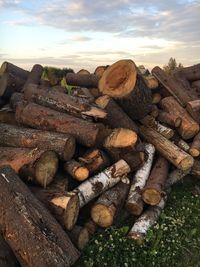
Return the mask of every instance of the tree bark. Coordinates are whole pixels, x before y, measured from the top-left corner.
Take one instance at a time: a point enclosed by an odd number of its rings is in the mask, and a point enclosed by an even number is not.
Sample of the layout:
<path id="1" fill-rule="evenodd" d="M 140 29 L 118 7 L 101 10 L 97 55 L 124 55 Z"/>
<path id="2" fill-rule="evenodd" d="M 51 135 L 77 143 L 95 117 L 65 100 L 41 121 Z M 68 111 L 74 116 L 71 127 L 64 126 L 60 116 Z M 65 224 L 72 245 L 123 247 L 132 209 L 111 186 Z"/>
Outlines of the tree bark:
<path id="1" fill-rule="evenodd" d="M 198 133 L 194 138 L 190 148 L 189 151 L 190 154 L 194 157 L 198 157 L 200 154 L 200 133 Z"/>
<path id="2" fill-rule="evenodd" d="M 6 105 L 6 106 L 3 107 L 0 111 L 0 123 L 5 123 L 13 125 L 17 125 L 17 122 L 15 118 L 15 114 L 13 110 Z"/>
<path id="3" fill-rule="evenodd" d="M 4 146 L 28 148 L 38 148 L 42 150 L 50 150 L 54 151 L 64 160 L 70 160 L 73 156 L 75 152 L 75 148 L 76 146 L 74 137 L 68 134 L 64 134 L 60 133 L 44 131 L 33 129 L 22 127 L 6 124 L 0 124 L 0 134 L 1 138 L 0 141 L 0 145 Z"/>
<path id="4" fill-rule="evenodd" d="M 162 99 L 160 103 L 161 108 L 166 112 L 175 115 L 182 120 L 181 124 L 177 129 L 177 130 L 182 137 L 182 138 L 186 140 L 191 138 L 195 136 L 198 132 L 199 130 L 199 126 L 197 122 L 193 120 L 193 119 L 182 106 L 180 106 L 178 102 L 172 97 L 167 97 L 163 99 Z"/>
<path id="5" fill-rule="evenodd" d="M 15 256 L 10 248 L 6 242 L 1 234 L 0 235 L 0 266 L 3 267 L 17 267 L 17 260 Z"/>
<path id="6" fill-rule="evenodd" d="M 79 250 L 83 250 L 85 246 L 86 246 L 89 241 L 90 236 L 88 231 L 87 228 L 76 225 L 75 225 L 72 230 L 68 233 L 69 235 L 69 236 L 74 244 Z"/>
<path id="7" fill-rule="evenodd" d="M 64 168 L 67 173 L 71 175 L 74 179 L 78 181 L 82 181 L 86 180 L 89 176 L 89 171 L 86 166 L 83 165 L 85 164 L 83 164 L 72 159 L 73 160 L 68 161 L 64 164 Z"/>
<path id="8" fill-rule="evenodd" d="M 67 235 L 62 229 L 56 221 L 50 214 L 32 194 L 10 167 L 2 167 L 0 170 L 0 226 L 3 233 L 4 237 L 8 244 L 12 249 L 22 266 L 32 267 L 39 266 L 52 266 L 65 267 L 73 265 L 76 261 L 80 254 L 73 245 Z"/>
<path id="9" fill-rule="evenodd" d="M 24 80 L 26 80 L 28 78 L 29 72 L 11 63 L 5 61 L 5 62 L 2 63 L 0 70 L 0 75 L 3 75 L 5 73 L 9 73 L 17 77 L 19 77 Z"/>
<path id="10" fill-rule="evenodd" d="M 189 67 L 185 67 L 181 69 L 181 70 L 185 76 L 187 80 L 192 81 L 200 80 L 200 64 L 197 64 Z"/>
<path id="11" fill-rule="evenodd" d="M 155 150 L 154 146 L 150 144 L 145 144 L 145 150 L 147 151 L 148 157 L 147 161 L 144 164 L 135 174 L 133 179 L 132 182 L 128 196 L 126 203 L 126 207 L 129 212 L 134 215 L 138 216 L 142 213 L 144 204 L 141 195 L 141 191 L 145 185 L 146 182 L 149 176 L 149 175 L 153 161 Z"/>
<path id="12" fill-rule="evenodd" d="M 132 119 L 141 119 L 147 115 L 151 110 L 152 107 L 151 90 L 148 89 L 143 77 L 139 74 L 137 74 L 137 70 L 134 62 L 130 60 L 120 60 L 107 68 L 99 82 L 99 89 L 102 94 L 106 94 L 113 98 L 117 100 L 120 105 L 124 110 L 130 117 Z"/>
<path id="13" fill-rule="evenodd" d="M 186 152 L 182 150 L 174 144 L 164 137 L 154 130 L 154 129 L 143 126 L 140 127 L 140 132 L 141 136 L 149 142 L 151 142 L 160 153 L 165 158 L 178 168 L 184 170 L 191 168 L 194 163 L 194 160 L 191 155 L 187 154 Z"/>
<path id="14" fill-rule="evenodd" d="M 191 174 L 199 178 L 200 178 L 200 160 L 195 160 L 194 162 L 194 166 L 193 164 L 191 171 Z"/>
<path id="15" fill-rule="evenodd" d="M 24 94 L 19 92 L 15 92 L 17 93 L 13 93 L 10 99 L 10 100 L 9 104 L 11 108 L 15 111 L 16 109 L 17 104 L 22 101 L 24 100 Z"/>
<path id="16" fill-rule="evenodd" d="M 27 78 L 22 91 L 24 91 L 30 83 L 31 84 L 39 84 L 40 82 L 43 71 L 43 67 L 41 65 L 37 64 L 35 64 L 32 68 Z"/>
<path id="17" fill-rule="evenodd" d="M 174 136 L 174 130 L 164 125 L 163 125 L 160 123 L 156 121 L 155 122 L 155 127 L 156 131 L 165 137 L 165 138 L 170 139 Z"/>
<path id="18" fill-rule="evenodd" d="M 168 125 L 176 128 L 180 127 L 180 126 L 182 122 L 182 121 L 181 117 L 177 117 L 177 115 L 175 114 L 169 113 L 161 110 L 160 109 L 159 114 L 157 118 L 158 121 L 168 124 Z"/>
<path id="19" fill-rule="evenodd" d="M 91 89 L 80 87 L 74 87 L 71 92 L 71 96 L 72 96 L 84 99 L 88 101 L 90 103 L 94 103 L 95 98 L 91 92 Z"/>
<path id="20" fill-rule="evenodd" d="M 192 101 L 188 102 L 186 108 L 188 112 L 196 122 L 200 124 L 200 99 L 199 99 Z"/>
<path id="21" fill-rule="evenodd" d="M 188 153 L 190 149 L 190 145 L 182 139 L 181 138 L 178 134 L 175 134 L 172 139 L 171 141 L 175 143 L 175 145 L 179 147 L 181 149 Z"/>
<path id="22" fill-rule="evenodd" d="M 169 165 L 167 160 L 164 158 L 160 156 L 157 160 L 153 168 L 147 181 L 145 186 L 142 191 L 142 197 L 144 202 L 153 206 L 154 205 L 158 205 L 161 200 L 161 199 L 165 193 L 164 190 L 165 184 L 168 174 Z"/>
<path id="23" fill-rule="evenodd" d="M 66 78 L 67 84 L 70 85 L 79 86 L 89 88 L 94 88 L 98 87 L 98 85 L 99 77 L 97 75 L 93 74 L 83 74 L 67 73 Z"/>

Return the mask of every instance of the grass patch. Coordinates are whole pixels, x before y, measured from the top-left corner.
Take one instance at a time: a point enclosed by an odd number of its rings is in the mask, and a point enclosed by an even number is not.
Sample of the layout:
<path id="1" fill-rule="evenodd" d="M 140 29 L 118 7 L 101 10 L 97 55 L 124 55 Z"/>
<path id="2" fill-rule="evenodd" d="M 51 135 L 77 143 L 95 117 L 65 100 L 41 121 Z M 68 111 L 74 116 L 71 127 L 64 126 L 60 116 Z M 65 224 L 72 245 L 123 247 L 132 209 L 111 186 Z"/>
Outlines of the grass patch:
<path id="1" fill-rule="evenodd" d="M 153 228 L 149 230 L 143 245 L 139 245 L 132 241 L 127 239 L 126 236 L 130 226 L 135 222 L 131 218 L 119 221 L 121 222 L 116 226 L 111 227 L 103 231 L 99 231 L 93 238 L 89 244 L 85 249 L 79 262 L 76 266 L 79 267 L 133 267 L 148 267 L 153 266 L 160 267 L 168 266 L 177 267 L 196 267 L 200 266 L 200 194 L 199 190 L 200 186 L 200 180 L 194 180 L 188 179 L 174 187 L 168 199 L 168 201 L 163 213 L 162 213 L 158 222 Z"/>

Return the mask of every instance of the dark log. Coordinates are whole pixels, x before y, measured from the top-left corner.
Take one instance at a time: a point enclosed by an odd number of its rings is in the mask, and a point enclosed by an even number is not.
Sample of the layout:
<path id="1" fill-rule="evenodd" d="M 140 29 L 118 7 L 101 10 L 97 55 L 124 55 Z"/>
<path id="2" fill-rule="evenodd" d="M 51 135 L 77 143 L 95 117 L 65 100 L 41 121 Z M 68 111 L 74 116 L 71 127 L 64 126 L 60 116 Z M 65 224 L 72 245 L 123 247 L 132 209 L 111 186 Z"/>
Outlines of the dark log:
<path id="1" fill-rule="evenodd" d="M 200 80 L 200 64 L 198 64 L 188 67 L 181 68 L 181 70 L 185 76 L 187 80 L 192 81 Z"/>
<path id="2" fill-rule="evenodd" d="M 182 121 L 181 117 L 177 117 L 177 115 L 172 113 L 165 112 L 161 110 L 160 109 L 159 114 L 157 118 L 158 121 L 165 123 L 171 126 L 176 128 L 180 127 L 180 126 L 182 122 Z"/>
<path id="3" fill-rule="evenodd" d="M 32 68 L 29 74 L 25 83 L 22 91 L 24 91 L 30 83 L 31 84 L 39 84 L 40 82 L 43 71 L 43 67 L 41 65 L 37 64 L 35 64 Z"/>
<path id="4" fill-rule="evenodd" d="M 193 164 L 191 171 L 191 174 L 199 178 L 200 178 L 200 160 L 195 160 L 194 162 L 194 166 Z"/>
<path id="5" fill-rule="evenodd" d="M 89 88 L 94 88 L 98 87 L 98 85 L 99 77 L 97 75 L 93 74 L 83 74 L 67 73 L 66 78 L 67 84 L 70 85 L 79 86 Z"/>
<path id="6" fill-rule="evenodd" d="M 1 234 L 0 235 L 0 266 L 3 267 L 17 267 L 17 260 L 15 256 L 10 248 L 6 242 Z"/>
<path id="7" fill-rule="evenodd" d="M 200 124 L 200 99 L 199 99 L 192 101 L 188 102 L 186 108 L 188 112 L 196 122 Z"/>
<path id="8" fill-rule="evenodd" d="M 15 118 L 15 114 L 13 110 L 7 105 L 3 107 L 0 111 L 0 123 L 7 123 L 12 125 L 16 125 L 18 124 Z"/>
<path id="9" fill-rule="evenodd" d="M 69 235 L 69 236 L 74 244 L 79 250 L 83 250 L 85 246 L 86 246 L 89 241 L 90 234 L 89 233 L 87 229 L 87 228 L 76 225 L 75 225 L 72 230 L 68 233 Z"/>
<path id="10" fill-rule="evenodd" d="M 85 99 L 90 103 L 93 103 L 95 99 L 92 93 L 91 94 L 91 89 L 80 87 L 74 87 L 71 92 L 71 95 L 77 97 Z"/>
<path id="11" fill-rule="evenodd" d="M 29 71 L 27 71 L 11 63 L 5 61 L 5 62 L 2 63 L 0 70 L 0 75 L 4 74 L 5 73 L 9 73 L 17 77 L 19 77 L 24 80 L 26 80 L 29 74 Z"/>
<path id="12" fill-rule="evenodd" d="M 86 74 L 87 75 L 91 73 L 89 71 L 85 69 L 82 69 L 77 72 L 77 74 L 81 75 L 79 74 L 84 75 Z"/>
<path id="13" fill-rule="evenodd" d="M 85 164 L 76 161 L 74 160 L 69 160 L 71 161 L 67 161 L 64 165 L 64 170 L 74 178 L 75 180 L 82 181 L 86 180 L 89 176 L 89 171 L 86 166 L 83 165 Z"/>
<path id="14" fill-rule="evenodd" d="M 50 150 L 54 151 L 64 160 L 70 160 L 73 156 L 75 152 L 75 148 L 76 146 L 74 137 L 68 134 L 57 133 L 55 132 L 44 131 L 33 129 L 16 126 L 13 125 L 3 124 L 0 123 L 0 135 L 1 137 L 0 142 L 0 146 L 20 147 L 33 148 L 38 148 L 42 150 Z"/>
<path id="15" fill-rule="evenodd" d="M 56 221 L 50 214 L 33 195 L 10 167 L 2 167 L 0 170 L 0 227 L 4 237 L 9 246 L 11 247 L 17 258 L 22 266 L 32 267 L 39 266 L 56 266 L 65 267 L 73 265 L 80 255 L 71 242 L 67 235 L 62 229 Z"/>
<path id="16" fill-rule="evenodd" d="M 23 101 L 24 97 L 24 94 L 23 93 L 15 92 L 17 93 L 13 93 L 10 99 L 9 106 L 10 104 L 11 109 L 16 110 L 16 107 L 19 102 Z"/>
<path id="17" fill-rule="evenodd" d="M 189 151 L 190 154 L 194 157 L 198 157 L 200 154 L 200 133 L 198 133 L 194 138 L 190 148 Z"/>
<path id="18" fill-rule="evenodd" d="M 4 98 L 0 97 L 0 108 L 1 108 L 6 104 L 6 100 Z"/>
<path id="19" fill-rule="evenodd" d="M 120 105 L 124 110 L 130 117 L 132 119 L 141 119 L 147 115 L 151 110 L 152 107 L 151 90 L 149 90 L 145 82 L 143 77 L 139 74 L 137 74 L 137 69 L 135 63 L 131 60 L 120 60 L 107 68 L 99 82 L 99 89 L 102 94 L 105 94 L 110 96 L 117 100 Z"/>

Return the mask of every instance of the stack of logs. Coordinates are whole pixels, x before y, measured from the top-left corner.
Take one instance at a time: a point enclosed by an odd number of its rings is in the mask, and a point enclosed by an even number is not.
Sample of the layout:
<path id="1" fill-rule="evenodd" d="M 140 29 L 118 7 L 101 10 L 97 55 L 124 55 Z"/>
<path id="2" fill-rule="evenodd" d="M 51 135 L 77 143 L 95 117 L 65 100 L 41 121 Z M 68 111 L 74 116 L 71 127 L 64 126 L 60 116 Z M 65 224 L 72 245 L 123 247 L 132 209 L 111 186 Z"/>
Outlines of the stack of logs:
<path id="1" fill-rule="evenodd" d="M 74 87 L 70 96 L 64 87 L 40 79 L 44 68 L 40 65 L 34 65 L 30 73 L 8 62 L 3 63 L 0 70 L 0 196 L 0 266 L 60 266 L 72 266 L 77 260 L 82 250 L 98 227 L 104 228 L 112 225 L 120 214 L 129 214 L 133 221 L 133 225 L 126 237 L 142 242 L 149 228 L 155 224 L 165 204 L 172 185 L 188 174 L 200 177 L 200 64 L 194 66 L 178 69 L 170 76 L 158 67 L 153 68 L 151 76 L 142 76 L 132 60 L 121 60 L 110 66 L 99 66 L 92 75 L 87 70 L 82 70 L 77 73 L 67 73 L 66 78 L 67 84 Z"/>

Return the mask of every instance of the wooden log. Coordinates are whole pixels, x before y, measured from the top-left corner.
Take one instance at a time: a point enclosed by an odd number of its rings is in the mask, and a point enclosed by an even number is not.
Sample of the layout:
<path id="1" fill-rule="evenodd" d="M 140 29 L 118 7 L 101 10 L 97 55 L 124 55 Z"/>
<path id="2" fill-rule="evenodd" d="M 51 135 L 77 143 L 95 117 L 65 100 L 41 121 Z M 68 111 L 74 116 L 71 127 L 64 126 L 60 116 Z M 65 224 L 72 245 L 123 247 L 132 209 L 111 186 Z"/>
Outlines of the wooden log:
<path id="1" fill-rule="evenodd" d="M 87 228 L 76 225 L 75 225 L 71 231 L 69 232 L 69 236 L 74 244 L 79 250 L 83 250 L 89 241 L 89 238 L 90 236 L 88 231 Z"/>
<path id="2" fill-rule="evenodd" d="M 54 191 L 64 192 L 68 192 L 70 190 L 69 187 L 70 187 L 69 182 L 69 177 L 63 172 L 65 171 L 58 171 L 55 176 L 54 179 L 51 184 L 49 184 L 46 188 L 46 189 Z"/>
<path id="3" fill-rule="evenodd" d="M 102 77 L 103 74 L 107 67 L 108 66 L 99 66 L 95 69 L 94 74 L 100 77 Z"/>
<path id="4" fill-rule="evenodd" d="M 155 127 L 155 123 L 156 125 L 155 121 L 156 121 L 154 117 L 150 115 L 145 116 L 142 120 L 141 118 L 140 123 L 148 127 Z"/>
<path id="5" fill-rule="evenodd" d="M 163 71 L 160 67 L 157 66 L 153 68 L 152 73 L 158 80 L 160 82 L 167 92 L 168 92 L 184 107 L 186 106 L 187 102 L 188 102 L 194 99 L 193 98 L 188 90 L 178 82 L 174 79 L 174 77 L 169 75 Z"/>
<path id="6" fill-rule="evenodd" d="M 5 147 L 0 147 L 0 166 L 8 165 L 12 168 L 18 173 L 20 172 L 23 177 L 28 180 L 33 180 L 44 187 L 50 183 L 53 179 L 58 167 L 58 159 L 56 155 L 53 151 L 47 151 L 36 149 L 23 148 Z"/>
<path id="7" fill-rule="evenodd" d="M 129 115 L 131 119 L 141 119 L 147 115 L 151 110 L 152 106 L 151 91 L 148 89 L 143 77 L 139 74 L 137 74 L 137 69 L 135 63 L 131 60 L 120 60 L 107 68 L 99 82 L 99 88 L 100 92 L 116 99 L 125 112 Z"/>
<path id="8" fill-rule="evenodd" d="M 126 207 L 129 212 L 134 215 L 138 216 L 142 213 L 144 204 L 141 195 L 142 190 L 149 176 L 149 175 L 153 161 L 154 154 L 155 152 L 155 148 L 153 145 L 149 144 L 145 144 L 145 150 L 147 151 L 148 157 L 147 161 L 144 164 L 135 174 L 133 179 L 132 182 L 128 196 L 126 203 Z"/>
<path id="9" fill-rule="evenodd" d="M 198 133 L 194 138 L 190 148 L 189 151 L 190 154 L 194 157 L 198 157 L 200 154 L 200 133 Z"/>
<path id="10" fill-rule="evenodd" d="M 0 192 L 0 225 L 4 238 L 15 254 L 21 265 L 29 267 L 40 266 L 70 266 L 74 264 L 80 255 L 79 253 L 73 245 L 67 235 L 56 221 L 50 214 L 33 195 L 10 167 L 0 167 L 0 188 L 2 189 Z"/>
<path id="11" fill-rule="evenodd" d="M 200 80 L 195 80 L 197 81 L 192 82 L 191 86 L 193 87 L 191 88 L 196 88 L 198 93 L 199 91 L 200 93 Z"/>
<path id="12" fill-rule="evenodd" d="M 9 124 L 14 125 L 18 124 L 15 118 L 15 114 L 13 110 L 8 106 L 7 105 L 3 107 L 2 108 L 0 111 L 0 123 L 5 123 Z"/>
<path id="13" fill-rule="evenodd" d="M 130 172 L 130 169 L 128 165 L 124 160 L 120 160 L 111 166 L 107 168 L 102 172 L 92 177 L 91 177 L 82 183 L 76 188 L 72 191 L 78 194 L 79 199 L 80 203 L 80 207 L 82 207 L 88 203 L 90 201 L 101 194 L 103 192 L 112 187 L 120 181 L 123 176 L 128 175 L 126 174 Z"/>
<path id="14" fill-rule="evenodd" d="M 12 110 L 13 109 L 15 112 L 17 104 L 22 101 L 23 101 L 24 97 L 24 94 L 19 92 L 15 92 L 17 93 L 13 93 L 10 99 L 9 104 Z"/>
<path id="15" fill-rule="evenodd" d="M 24 94 L 25 99 L 29 101 L 31 100 L 38 104 L 48 107 L 49 107 L 58 111 L 66 112 L 72 115 L 84 118 L 86 116 L 90 116 L 96 118 L 105 118 L 107 114 L 104 110 L 95 106 L 90 104 L 86 99 L 76 97 L 50 90 L 41 90 L 43 89 L 38 90 L 38 88 L 34 86 L 30 85 L 30 86 L 26 87 Z"/>
<path id="16" fill-rule="evenodd" d="M 176 128 L 180 127 L 180 126 L 182 122 L 182 121 L 181 117 L 177 117 L 177 115 L 172 113 L 169 113 L 161 110 L 160 109 L 159 114 L 157 118 L 158 121 L 168 124 L 168 125 Z"/>
<path id="17" fill-rule="evenodd" d="M 43 130 L 48 130 L 53 131 L 70 134 L 76 138 L 77 142 L 84 145 L 84 146 L 91 147 L 100 143 L 101 145 L 104 133 L 107 135 L 106 129 L 100 124 L 96 124 L 76 118 L 70 115 L 56 111 L 46 107 L 44 107 L 34 103 L 18 103 L 16 111 L 16 120 L 20 123 L 36 128 Z"/>
<path id="18" fill-rule="evenodd" d="M 49 88 L 51 85 L 50 81 L 45 79 L 41 79 L 40 81 L 40 85 L 43 87 Z"/>
<path id="19" fill-rule="evenodd" d="M 183 150 L 188 153 L 190 149 L 190 145 L 182 139 L 181 138 L 179 135 L 175 134 L 172 139 L 172 140 L 175 144 L 177 146 Z"/>
<path id="20" fill-rule="evenodd" d="M 140 132 L 141 136 L 149 142 L 151 142 L 160 153 L 165 158 L 178 168 L 184 170 L 191 168 L 194 163 L 194 160 L 191 155 L 187 154 L 186 152 L 182 150 L 174 144 L 157 132 L 152 128 L 141 126 L 140 128 Z"/>
<path id="21" fill-rule="evenodd" d="M 191 174 L 199 178 L 200 178 L 200 160 L 195 160 L 194 162 L 194 166 L 193 164 L 191 171 Z"/>
<path id="22" fill-rule="evenodd" d="M 191 89 L 190 82 L 189 82 L 184 74 L 180 68 L 177 69 L 174 69 L 176 70 L 172 72 L 173 77 L 177 80 L 176 81 L 184 87 L 185 87 L 188 92 L 191 96 L 193 99 L 193 96 L 195 100 L 196 95 L 193 95 L 193 91 Z"/>
<path id="23" fill-rule="evenodd" d="M 38 148 L 42 150 L 50 150 L 55 151 L 59 155 L 61 159 L 65 160 L 69 160 L 74 156 L 76 146 L 74 137 L 68 134 L 57 133 L 55 132 L 44 131 L 33 129 L 0 123 L 0 135 L 1 137 L 0 142 L 0 146 L 20 147 L 33 148 Z"/>
<path id="24" fill-rule="evenodd" d="M 66 78 L 67 84 L 70 85 L 79 86 L 89 88 L 94 88 L 98 87 L 99 77 L 97 75 L 93 74 L 83 74 L 67 73 Z"/>
<path id="25" fill-rule="evenodd" d="M 91 73 L 89 71 L 85 69 L 82 69 L 77 72 L 77 74 L 81 75 L 79 74 L 83 75 L 85 74 L 88 75 Z"/>
<path id="26" fill-rule="evenodd" d="M 19 77 L 23 79 L 24 80 L 26 80 L 29 74 L 29 72 L 9 62 L 6 62 L 6 61 L 2 63 L 0 70 L 0 75 L 3 75 L 5 73 L 9 73 L 17 77 Z"/>
<path id="27" fill-rule="evenodd" d="M 94 223 L 92 219 L 89 219 L 89 221 L 88 219 L 84 225 L 84 227 L 89 231 L 87 232 L 91 235 L 90 236 L 94 235 L 94 233 L 95 233 L 97 229 L 97 225 Z"/>
<path id="28" fill-rule="evenodd" d="M 186 109 L 188 112 L 196 122 L 200 124 L 200 99 L 196 99 L 198 100 L 191 101 L 187 103 Z"/>
<path id="29" fill-rule="evenodd" d="M 152 104 L 157 104 L 161 101 L 162 97 L 159 93 L 155 93 L 153 94 L 152 95 Z"/>
<path id="30" fill-rule="evenodd" d="M 174 169 L 174 170 L 170 172 L 166 181 L 165 185 L 165 189 L 168 189 L 169 188 L 176 183 L 180 181 L 187 175 L 191 172 L 191 169 L 189 169 L 185 171 L 180 170 L 178 169 Z"/>
<path id="31" fill-rule="evenodd" d="M 152 105 L 152 109 L 150 113 L 148 114 L 151 116 L 155 118 L 157 118 L 157 117 L 159 113 L 159 111 L 157 105 L 153 104 L 155 105 Z"/>
<path id="32" fill-rule="evenodd" d="M 181 124 L 177 130 L 182 137 L 182 138 L 186 140 L 191 138 L 195 136 L 198 132 L 199 130 L 199 126 L 197 122 L 193 120 L 193 119 L 182 106 L 180 106 L 178 102 L 173 98 L 175 97 L 167 97 L 163 99 L 162 99 L 160 103 L 161 108 L 166 112 L 175 115 L 179 118 L 180 117 L 182 121 Z"/>
<path id="33" fill-rule="evenodd" d="M 35 64 L 32 68 L 27 78 L 22 91 L 24 91 L 30 83 L 31 84 L 39 84 L 40 82 L 43 71 L 43 67 L 41 65 L 37 64 Z"/>
<path id="34" fill-rule="evenodd" d="M 6 242 L 1 234 L 0 235 L 0 266 L 3 267 L 17 267 L 17 260 L 15 256 L 10 248 Z"/>
<path id="35" fill-rule="evenodd" d="M 154 76 L 150 75 L 146 76 L 144 76 L 144 79 L 149 89 L 153 90 L 157 89 L 159 85 L 158 81 Z"/>
<path id="36" fill-rule="evenodd" d="M 95 102 L 99 107 L 103 109 L 107 112 L 107 116 L 105 117 L 104 122 L 112 128 L 125 128 L 138 132 L 138 128 L 134 121 L 130 119 L 130 118 L 116 102 L 112 98 L 107 95 L 105 95 L 97 98 Z"/>
<path id="37" fill-rule="evenodd" d="M 95 148 L 87 151 L 83 156 L 78 158 L 80 163 L 81 161 L 88 170 L 89 170 L 89 174 L 91 175 L 103 170 L 110 165 L 110 160 L 106 153 L 103 151 Z"/>
<path id="38" fill-rule="evenodd" d="M 173 137 L 175 132 L 174 131 L 174 130 L 156 121 L 155 122 L 155 129 L 156 129 L 158 133 L 162 134 L 165 138 L 170 139 Z"/>
<path id="39" fill-rule="evenodd" d="M 91 89 L 80 87 L 74 87 L 71 92 L 71 95 L 77 97 L 85 99 L 90 103 L 94 103 L 95 98 L 91 92 Z"/>
<path id="40" fill-rule="evenodd" d="M 85 165 L 81 163 L 74 160 L 69 160 L 71 161 L 67 161 L 64 165 L 64 170 L 69 174 L 75 179 L 78 181 L 82 181 L 86 180 L 89 176 L 89 171 L 86 166 L 83 166 Z"/>
<path id="41" fill-rule="evenodd" d="M 181 68 L 181 70 L 185 76 L 187 80 L 192 81 L 200 80 L 200 64 L 198 64 L 188 67 Z"/>
<path id="42" fill-rule="evenodd" d="M 150 174 L 149 178 L 148 178 L 145 186 L 142 191 L 142 197 L 144 202 L 153 206 L 154 205 L 158 205 L 161 200 L 161 199 L 165 194 L 164 190 L 165 184 L 168 174 L 169 165 L 167 160 L 164 158 L 160 156 L 157 160 Z"/>

